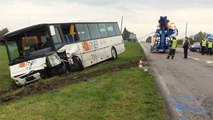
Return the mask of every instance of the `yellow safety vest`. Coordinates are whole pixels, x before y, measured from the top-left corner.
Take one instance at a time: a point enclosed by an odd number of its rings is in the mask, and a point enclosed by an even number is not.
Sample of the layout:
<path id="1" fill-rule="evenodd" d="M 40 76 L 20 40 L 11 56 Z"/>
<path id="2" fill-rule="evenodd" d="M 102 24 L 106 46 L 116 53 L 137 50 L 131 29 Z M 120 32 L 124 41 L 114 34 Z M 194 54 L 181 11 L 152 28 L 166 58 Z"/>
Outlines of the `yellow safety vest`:
<path id="1" fill-rule="evenodd" d="M 188 43 L 190 47 L 190 40 L 188 40 Z"/>
<path id="2" fill-rule="evenodd" d="M 206 47 L 206 41 L 204 40 L 202 40 L 202 46 L 205 47 Z"/>
<path id="3" fill-rule="evenodd" d="M 213 44 L 213 42 L 210 42 L 209 40 L 208 44 L 208 48 L 212 48 Z"/>
<path id="4" fill-rule="evenodd" d="M 172 43 L 171 49 L 176 49 L 177 45 L 177 41 L 178 40 L 174 39 L 173 38 Z"/>

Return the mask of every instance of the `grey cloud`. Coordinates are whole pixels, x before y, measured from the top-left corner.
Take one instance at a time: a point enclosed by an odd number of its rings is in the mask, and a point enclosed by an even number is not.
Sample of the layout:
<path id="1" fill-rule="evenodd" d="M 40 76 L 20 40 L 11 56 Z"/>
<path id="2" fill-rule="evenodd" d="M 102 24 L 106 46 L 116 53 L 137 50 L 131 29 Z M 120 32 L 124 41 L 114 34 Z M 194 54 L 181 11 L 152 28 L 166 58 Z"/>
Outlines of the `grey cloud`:
<path id="1" fill-rule="evenodd" d="M 89 5 L 95 6 L 98 5 L 104 5 L 102 6 L 107 5 L 117 4 L 119 2 L 112 0 L 53 0 L 49 1 L 39 0 L 28 0 L 28 2 L 30 1 L 37 4 L 45 4 L 43 5 L 48 4 L 49 4 L 65 3 L 66 5 L 66 3 L 69 4 L 76 3 L 74 4 Z"/>
<path id="2" fill-rule="evenodd" d="M 148 6 L 147 7 L 155 9 L 172 9 L 190 8 L 206 8 L 213 7 L 213 1 L 211 0 L 156 0 L 158 1 L 154 0 L 48 0 L 50 1 L 42 0 L 10 0 L 4 1 L 6 0 L 0 0 L 1 4 L 6 4 L 25 3 L 29 3 L 39 5 L 44 5 L 59 4 L 60 6 L 60 3 L 67 4 L 77 4 L 81 5 L 100 6 L 109 6 L 119 5 L 121 9 L 121 7 L 131 7 L 131 5 L 140 5 L 144 7 Z"/>

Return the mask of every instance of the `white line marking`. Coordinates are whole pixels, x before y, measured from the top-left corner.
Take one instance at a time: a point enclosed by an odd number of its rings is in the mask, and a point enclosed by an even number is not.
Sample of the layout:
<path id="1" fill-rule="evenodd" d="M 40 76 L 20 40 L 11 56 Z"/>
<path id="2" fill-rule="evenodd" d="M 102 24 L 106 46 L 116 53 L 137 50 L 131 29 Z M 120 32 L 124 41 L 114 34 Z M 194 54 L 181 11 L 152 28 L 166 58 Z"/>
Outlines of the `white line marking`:
<path id="1" fill-rule="evenodd" d="M 189 58 L 193 59 L 197 61 L 203 61 L 207 63 L 208 64 L 212 64 L 213 62 L 213 61 L 210 61 L 205 59 L 201 59 L 189 56 Z"/>
<path id="2" fill-rule="evenodd" d="M 208 65 L 209 64 L 213 63 L 213 61 L 207 61 Z"/>

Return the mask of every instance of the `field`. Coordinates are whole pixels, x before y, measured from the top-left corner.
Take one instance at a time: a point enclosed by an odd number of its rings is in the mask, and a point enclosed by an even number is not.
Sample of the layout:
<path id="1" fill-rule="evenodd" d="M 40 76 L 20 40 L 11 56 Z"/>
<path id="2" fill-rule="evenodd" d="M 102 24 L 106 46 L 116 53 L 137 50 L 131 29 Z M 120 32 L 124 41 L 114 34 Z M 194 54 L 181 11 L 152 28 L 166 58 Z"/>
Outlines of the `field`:
<path id="1" fill-rule="evenodd" d="M 0 95 L 2 91 L 3 92 L 4 92 L 9 90 L 10 82 L 11 82 L 9 72 L 8 63 L 8 59 L 5 46 L 1 46 L 0 44 Z"/>
<path id="2" fill-rule="evenodd" d="M 145 59 L 139 44 L 137 43 L 126 43 L 127 50 L 115 60 L 110 60 L 88 68 L 82 72 L 69 74 L 59 77 L 54 77 L 44 81 L 40 81 L 15 91 L 12 93 L 6 93 L 13 99 L 10 101 L 3 101 L 0 105 L 0 119 L 10 120 L 21 119 L 40 119 L 38 120 L 47 119 L 58 119 L 89 120 L 98 119 L 117 120 L 121 119 L 132 120 L 167 120 L 167 116 L 165 104 L 158 93 L 152 76 L 142 70 L 137 68 L 137 63 L 141 57 Z M 82 75 L 84 79 L 82 81 Z"/>

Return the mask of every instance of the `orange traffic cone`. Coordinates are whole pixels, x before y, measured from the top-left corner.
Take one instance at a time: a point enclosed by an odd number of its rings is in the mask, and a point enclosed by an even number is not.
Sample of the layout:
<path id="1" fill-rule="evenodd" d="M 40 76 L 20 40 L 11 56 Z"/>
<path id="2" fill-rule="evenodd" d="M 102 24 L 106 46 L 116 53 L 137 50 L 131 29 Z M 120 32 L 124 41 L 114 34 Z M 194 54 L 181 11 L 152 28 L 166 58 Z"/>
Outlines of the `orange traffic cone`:
<path id="1" fill-rule="evenodd" d="M 143 63 L 141 59 L 140 59 L 138 68 L 139 67 L 141 70 L 143 67 Z"/>

